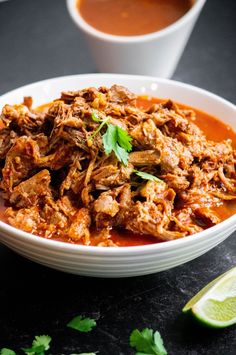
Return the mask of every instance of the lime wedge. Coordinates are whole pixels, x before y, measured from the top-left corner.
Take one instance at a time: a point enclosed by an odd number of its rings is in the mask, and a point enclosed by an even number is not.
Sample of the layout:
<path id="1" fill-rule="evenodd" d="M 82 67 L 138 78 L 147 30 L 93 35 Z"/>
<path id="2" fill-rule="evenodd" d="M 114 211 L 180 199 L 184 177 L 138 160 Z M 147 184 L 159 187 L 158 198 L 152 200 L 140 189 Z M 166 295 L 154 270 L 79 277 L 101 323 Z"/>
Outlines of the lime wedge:
<path id="1" fill-rule="evenodd" d="M 236 323 L 236 266 L 211 282 L 206 286 L 191 299 L 185 306 L 182 311 L 185 313 L 189 313 L 201 323 L 206 326 L 214 328 L 223 328 L 227 327 Z"/>

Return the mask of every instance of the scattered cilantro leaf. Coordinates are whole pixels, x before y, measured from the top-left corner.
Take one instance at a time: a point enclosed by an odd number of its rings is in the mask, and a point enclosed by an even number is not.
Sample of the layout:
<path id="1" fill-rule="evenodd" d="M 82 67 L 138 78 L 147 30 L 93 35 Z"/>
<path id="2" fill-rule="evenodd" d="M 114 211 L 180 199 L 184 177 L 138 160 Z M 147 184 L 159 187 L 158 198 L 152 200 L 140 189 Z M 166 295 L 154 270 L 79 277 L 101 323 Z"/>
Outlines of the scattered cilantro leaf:
<path id="1" fill-rule="evenodd" d="M 81 332 L 88 332 L 92 330 L 92 328 L 96 326 L 96 321 L 93 319 L 89 318 L 85 318 L 79 315 L 72 319 L 67 325 L 69 327 L 73 329 L 77 330 Z"/>
<path id="2" fill-rule="evenodd" d="M 6 348 L 2 348 L 0 351 L 0 355 L 16 355 L 16 354 L 13 350 Z"/>
<path id="3" fill-rule="evenodd" d="M 158 182 L 162 182 L 162 180 L 161 180 L 155 176 L 151 174 L 145 172 L 134 170 L 133 171 L 134 173 L 140 177 L 145 180 L 148 180 Z"/>
<path id="4" fill-rule="evenodd" d="M 41 345 L 39 346 L 33 346 L 30 348 L 22 348 L 22 349 L 25 353 L 27 355 L 45 355 L 44 347 Z"/>
<path id="5" fill-rule="evenodd" d="M 91 117 L 93 121 L 99 123 L 97 122 L 102 122 L 103 120 L 99 118 L 99 117 L 96 111 L 94 110 L 93 109 L 91 116 Z"/>
<path id="6" fill-rule="evenodd" d="M 124 164 L 124 165 L 128 165 L 128 153 L 132 148 L 132 144 L 131 146 L 130 142 L 132 139 L 128 134 L 126 131 L 119 127 L 112 124 L 108 124 L 108 127 L 106 133 L 102 136 L 105 153 L 108 155 L 113 151 L 115 154 L 118 160 Z"/>
<path id="7" fill-rule="evenodd" d="M 42 335 L 40 336 L 35 336 L 35 339 L 33 340 L 31 348 L 22 348 L 26 355 L 45 355 L 45 351 L 47 351 L 50 347 L 51 337 L 47 335 Z"/>
<path id="8" fill-rule="evenodd" d="M 50 336 L 46 335 L 43 335 L 39 336 L 35 336 L 35 340 L 34 338 L 32 345 L 35 346 L 44 346 L 44 350 L 48 350 L 50 347 L 50 345 L 49 345 L 51 341 L 52 340 Z"/>
<path id="9" fill-rule="evenodd" d="M 163 341 L 159 332 L 157 330 L 154 334 L 152 329 L 146 328 L 141 331 L 137 329 L 136 329 L 131 333 L 130 338 L 130 346 L 136 349 L 137 352 L 136 355 L 167 355 L 167 352 L 163 344 Z"/>

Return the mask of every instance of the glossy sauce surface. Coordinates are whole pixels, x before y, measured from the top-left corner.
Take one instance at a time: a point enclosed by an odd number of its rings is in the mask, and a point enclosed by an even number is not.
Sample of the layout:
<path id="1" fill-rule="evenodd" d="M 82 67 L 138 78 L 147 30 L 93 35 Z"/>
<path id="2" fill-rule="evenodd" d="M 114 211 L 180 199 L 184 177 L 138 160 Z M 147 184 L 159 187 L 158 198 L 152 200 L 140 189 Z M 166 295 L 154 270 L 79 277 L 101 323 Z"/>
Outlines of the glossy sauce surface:
<path id="1" fill-rule="evenodd" d="M 141 35 L 158 31 L 166 27 L 180 19 L 192 6 L 194 1 L 192 0 L 77 0 L 77 8 L 84 20 L 93 27 L 98 30 L 109 34 L 125 36 Z"/>
<path id="2" fill-rule="evenodd" d="M 199 110 L 194 108 L 196 114 L 196 118 L 194 122 L 204 133 L 208 139 L 215 141 L 221 141 L 227 139 L 231 139 L 233 144 L 234 148 L 236 148 L 236 134 L 231 127 L 220 121 L 219 119 Z M 115 229 L 111 231 L 111 238 L 114 242 L 120 246 L 134 246 L 152 244 L 161 242 L 156 238 L 152 236 L 138 235 L 128 231 L 129 230 Z M 236 213 L 236 201 L 229 201 L 224 203 L 220 206 L 215 208 L 220 219 L 223 220 L 228 218 Z M 145 97 L 143 96 L 138 99 L 137 103 L 140 108 L 146 108 L 150 107 L 154 103 L 159 103 L 165 101 L 157 98 Z M 4 205 L 3 199 L 0 199 L 0 219 L 7 223 L 7 220 L 4 214 L 4 212 L 7 206 Z M 43 105 L 37 107 L 37 110 L 41 112 L 46 112 L 51 103 Z M 181 104 L 177 103 L 180 108 L 188 109 L 192 109 L 191 107 Z M 96 231 L 92 231 L 91 245 L 93 245 L 93 236 L 96 237 Z M 56 240 L 64 241 L 63 238 L 57 238 Z"/>

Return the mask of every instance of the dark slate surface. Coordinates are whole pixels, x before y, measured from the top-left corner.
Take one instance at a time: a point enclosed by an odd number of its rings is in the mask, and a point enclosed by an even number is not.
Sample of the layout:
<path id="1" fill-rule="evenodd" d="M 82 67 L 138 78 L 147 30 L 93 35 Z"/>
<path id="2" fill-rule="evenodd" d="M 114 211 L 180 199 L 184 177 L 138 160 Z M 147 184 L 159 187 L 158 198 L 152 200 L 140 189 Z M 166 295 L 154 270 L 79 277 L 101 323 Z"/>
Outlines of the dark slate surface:
<path id="1" fill-rule="evenodd" d="M 0 348 L 5 346 L 17 349 L 30 344 L 35 334 L 49 334 L 53 337 L 52 355 L 97 351 L 102 355 L 128 355 L 133 353 L 128 344 L 129 333 L 135 328 L 151 327 L 160 331 L 170 355 L 230 355 L 236 353 L 236 344 L 235 327 L 224 330 L 207 330 L 193 323 L 181 314 L 181 309 L 188 299 L 213 278 L 236 264 L 235 233 L 225 242 L 198 259 L 176 268 L 159 274 L 129 279 L 100 279 L 86 278 L 60 273 L 35 264 L 18 256 L 3 246 L 0 247 Z M 69 74 L 92 72 L 96 70 L 87 52 L 86 45 L 69 17 L 63 0 L 13 0 L 0 3 L 0 94 L 21 85 L 46 78 Z M 197 85 L 212 91 L 236 103 L 236 48 L 235 23 L 236 1 L 208 0 L 175 74 L 175 79 Z M 80 314 L 98 318 L 98 326 L 92 333 L 81 334 L 69 329 L 64 326 L 73 316 Z"/>

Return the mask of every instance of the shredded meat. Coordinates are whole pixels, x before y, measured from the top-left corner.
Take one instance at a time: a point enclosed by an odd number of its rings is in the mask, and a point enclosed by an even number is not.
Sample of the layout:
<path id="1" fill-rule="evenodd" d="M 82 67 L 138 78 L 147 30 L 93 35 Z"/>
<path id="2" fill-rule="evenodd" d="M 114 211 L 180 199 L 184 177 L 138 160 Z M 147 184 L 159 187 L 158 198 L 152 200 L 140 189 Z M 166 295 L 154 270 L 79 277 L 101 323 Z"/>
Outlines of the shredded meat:
<path id="1" fill-rule="evenodd" d="M 9 198 L 10 203 L 15 206 L 20 208 L 38 205 L 42 197 L 46 196 L 50 196 L 51 192 L 49 186 L 51 179 L 49 171 L 45 169 L 34 175 L 30 178 L 22 182 L 14 188 Z"/>
<path id="2" fill-rule="evenodd" d="M 0 190 L 9 207 L 5 211 L 6 218 L 12 226 L 37 235 L 86 245 L 111 246 L 119 246 L 112 238 L 112 229 L 122 228 L 136 234 L 153 236 L 162 241 L 182 238 L 219 223 L 221 218 L 216 209 L 226 201 L 236 200 L 236 152 L 233 148 L 231 140 L 216 142 L 207 139 L 195 122 L 195 111 L 181 108 L 170 100 L 159 104 L 152 104 L 148 109 L 140 108 L 137 104 L 137 96 L 122 86 L 115 85 L 110 88 L 89 88 L 72 92 L 63 92 L 60 98 L 48 105 L 47 109 L 32 109 L 32 97 L 25 97 L 21 105 L 5 105 L 0 116 L 0 153 L 1 173 Z M 106 131 L 106 125 L 99 128 L 101 122 L 109 118 L 109 123 L 125 131 L 131 138 L 132 150 L 128 156 L 128 164 L 124 164 L 117 157 L 114 151 L 107 155 L 104 148 L 103 136 Z M 94 120 L 94 111 L 99 118 Z"/>

